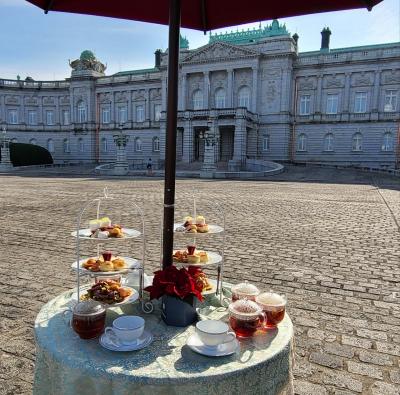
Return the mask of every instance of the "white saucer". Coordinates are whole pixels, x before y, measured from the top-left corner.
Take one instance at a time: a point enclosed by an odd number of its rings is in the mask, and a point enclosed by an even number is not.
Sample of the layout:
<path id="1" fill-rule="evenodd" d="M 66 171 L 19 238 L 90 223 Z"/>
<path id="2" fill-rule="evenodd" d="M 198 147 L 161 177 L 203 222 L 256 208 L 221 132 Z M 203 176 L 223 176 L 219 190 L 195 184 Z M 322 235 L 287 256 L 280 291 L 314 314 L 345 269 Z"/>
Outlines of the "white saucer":
<path id="1" fill-rule="evenodd" d="M 240 344 L 236 338 L 229 342 L 225 343 L 215 346 L 208 346 L 203 343 L 200 339 L 196 333 L 190 336 L 187 341 L 187 345 L 194 351 L 200 354 L 214 357 L 225 356 L 233 354 L 240 348 Z"/>
<path id="2" fill-rule="evenodd" d="M 139 350 L 144 348 L 148 346 L 152 342 L 153 338 L 152 334 L 145 330 L 140 338 L 135 342 L 128 345 L 124 345 L 118 346 L 110 340 L 109 336 L 105 333 L 100 337 L 99 341 L 101 346 L 109 350 L 123 352 Z"/>

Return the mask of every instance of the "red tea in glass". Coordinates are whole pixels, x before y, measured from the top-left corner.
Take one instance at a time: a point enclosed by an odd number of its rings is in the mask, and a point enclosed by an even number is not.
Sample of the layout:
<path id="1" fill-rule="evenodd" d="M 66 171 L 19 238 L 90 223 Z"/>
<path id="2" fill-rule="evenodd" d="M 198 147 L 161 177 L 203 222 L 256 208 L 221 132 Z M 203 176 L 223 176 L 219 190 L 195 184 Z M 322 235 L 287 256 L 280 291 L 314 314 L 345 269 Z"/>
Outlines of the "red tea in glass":
<path id="1" fill-rule="evenodd" d="M 287 302 L 285 297 L 281 295 L 274 293 L 270 292 L 266 292 L 257 296 L 256 301 L 262 309 L 264 313 L 264 326 L 266 329 L 275 327 L 284 319 L 285 313 L 286 304 Z"/>
<path id="2" fill-rule="evenodd" d="M 236 318 L 232 316 L 231 316 L 229 320 L 230 325 L 231 327 L 238 337 L 252 337 L 259 327 L 261 323 L 261 321 L 260 317 L 250 320 L 244 320 Z"/>
<path id="3" fill-rule="evenodd" d="M 189 255 L 194 255 L 194 254 L 196 247 L 194 244 L 189 244 L 191 245 L 187 245 L 188 256 Z"/>
<path id="4" fill-rule="evenodd" d="M 72 311 L 72 316 L 70 324 L 74 331 L 78 334 L 80 338 L 85 339 L 90 339 L 95 338 L 99 336 L 103 333 L 105 327 L 106 311 L 104 307 L 100 303 L 93 301 L 85 301 L 77 304 Z"/>
<path id="5" fill-rule="evenodd" d="M 249 300 L 255 301 L 256 296 L 260 293 L 260 292 L 256 286 L 250 283 L 249 284 L 247 280 L 245 282 L 235 285 L 232 288 L 232 302 L 234 302 L 240 299 L 244 299 L 245 298 Z"/>
<path id="6" fill-rule="evenodd" d="M 238 337 L 251 337 L 257 330 L 260 326 L 263 320 L 263 316 L 261 308 L 253 301 L 245 299 L 240 299 L 230 304 L 228 309 L 229 309 L 230 318 L 229 319 L 230 325 Z"/>
<path id="7" fill-rule="evenodd" d="M 104 251 L 102 254 L 104 261 L 111 261 L 112 256 L 112 252 L 110 251 Z"/>

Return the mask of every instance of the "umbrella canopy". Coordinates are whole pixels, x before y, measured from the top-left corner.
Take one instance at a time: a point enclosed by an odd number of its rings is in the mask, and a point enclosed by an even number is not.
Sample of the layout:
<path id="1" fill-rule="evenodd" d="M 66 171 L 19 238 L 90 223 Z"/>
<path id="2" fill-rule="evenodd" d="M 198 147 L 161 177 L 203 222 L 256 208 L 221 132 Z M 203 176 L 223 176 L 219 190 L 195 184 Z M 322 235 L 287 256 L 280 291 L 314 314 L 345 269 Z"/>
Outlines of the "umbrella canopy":
<path id="1" fill-rule="evenodd" d="M 180 26 L 204 31 L 235 25 L 265 20 L 315 13 L 360 8 L 370 9 L 382 0 L 308 0 L 304 1 L 286 0 L 271 2 L 264 0 L 246 0 L 245 4 L 229 0 L 152 0 L 146 1 L 124 0 L 27 0 L 46 11 L 56 11 L 85 14 L 141 21 L 162 24 L 169 24 L 167 108 L 165 163 L 163 241 L 163 268 L 172 264 L 174 221 L 175 195 L 176 150 L 177 111 L 178 95 L 179 38 Z"/>
<path id="2" fill-rule="evenodd" d="M 244 2 L 228 0 L 181 0 L 181 27 L 205 31 L 235 25 L 259 21 L 323 12 L 362 8 L 370 9 L 382 0 L 308 0 L 304 1 L 290 0 L 282 1 L 248 0 Z M 127 19 L 169 25 L 169 0 L 138 1 L 116 0 L 28 0 L 32 3 L 45 10 L 68 12 Z"/>

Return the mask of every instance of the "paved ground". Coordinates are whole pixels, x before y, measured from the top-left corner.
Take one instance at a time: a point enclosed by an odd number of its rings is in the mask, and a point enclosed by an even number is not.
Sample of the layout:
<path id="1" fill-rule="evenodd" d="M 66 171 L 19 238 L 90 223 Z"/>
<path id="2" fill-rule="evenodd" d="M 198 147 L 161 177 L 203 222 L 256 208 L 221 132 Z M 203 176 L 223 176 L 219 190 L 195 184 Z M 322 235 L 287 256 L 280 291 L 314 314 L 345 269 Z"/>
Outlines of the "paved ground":
<path id="1" fill-rule="evenodd" d="M 234 282 L 244 279 L 256 282 L 263 288 L 271 287 L 288 295 L 290 314 L 296 327 L 296 360 L 295 373 L 297 394 L 400 394 L 400 298 L 393 297 L 393 292 L 400 291 L 400 246 L 399 233 L 400 213 L 400 181 L 391 177 L 354 172 L 299 167 L 265 181 L 217 181 L 180 180 L 176 186 L 183 215 L 185 202 L 195 188 L 200 200 L 198 207 L 211 217 L 207 204 L 217 201 L 225 204 L 228 225 L 226 278 Z M 74 257 L 74 241 L 68 234 L 74 228 L 77 212 L 83 201 L 98 194 L 105 185 L 122 198 L 121 209 L 126 209 L 131 200 L 143 205 L 149 232 L 147 250 L 149 257 L 148 273 L 155 268 L 159 259 L 159 233 L 162 196 L 162 180 L 108 180 L 70 176 L 52 177 L 51 173 L 36 178 L 33 173 L 28 176 L 0 176 L 0 208 L 3 230 L 0 235 L 0 394 L 30 394 L 32 386 L 35 353 L 32 328 L 34 319 L 41 306 L 62 291 L 74 286 L 74 278 L 69 269 Z"/>

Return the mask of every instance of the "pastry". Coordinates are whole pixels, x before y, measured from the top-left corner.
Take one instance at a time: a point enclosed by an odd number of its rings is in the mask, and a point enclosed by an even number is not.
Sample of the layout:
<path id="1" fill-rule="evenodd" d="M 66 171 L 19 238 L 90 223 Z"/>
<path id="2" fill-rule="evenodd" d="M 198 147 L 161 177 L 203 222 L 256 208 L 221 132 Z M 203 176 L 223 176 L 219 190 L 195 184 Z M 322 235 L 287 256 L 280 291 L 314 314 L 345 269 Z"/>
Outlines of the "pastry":
<path id="1" fill-rule="evenodd" d="M 200 251 L 198 254 L 200 258 L 200 262 L 203 263 L 207 263 L 208 261 L 208 256 L 207 252 L 203 251 Z"/>
<path id="2" fill-rule="evenodd" d="M 197 216 L 196 219 L 196 225 L 204 225 L 206 224 L 204 216 Z"/>
<path id="3" fill-rule="evenodd" d="M 122 237 L 122 229 L 120 228 L 115 227 L 109 230 L 110 237 Z"/>
<path id="4" fill-rule="evenodd" d="M 186 227 L 187 232 L 190 233 L 197 233 L 197 226 L 195 225 L 188 225 L 190 226 Z"/>
<path id="5" fill-rule="evenodd" d="M 196 255 L 187 255 L 188 263 L 191 264 L 196 264 L 200 263 L 200 256 Z"/>
<path id="6" fill-rule="evenodd" d="M 99 269 L 104 272 L 114 271 L 114 264 L 112 262 L 108 261 L 104 261 L 99 265 Z"/>
<path id="7" fill-rule="evenodd" d="M 185 215 L 184 220 L 185 225 L 186 223 L 191 225 L 193 222 L 193 218 L 190 216 L 186 216 Z"/>
<path id="8" fill-rule="evenodd" d="M 205 225 L 197 225 L 197 232 L 202 233 L 207 233 L 209 230 L 209 228 L 207 224 L 203 224 Z"/>
<path id="9" fill-rule="evenodd" d="M 117 258 L 112 261 L 112 263 L 115 271 L 116 270 L 120 270 L 126 268 L 126 264 L 124 260 L 121 258 Z"/>
<path id="10" fill-rule="evenodd" d="M 91 220 L 89 223 L 89 227 L 91 232 L 94 232 L 101 227 L 101 222 L 98 220 Z"/>
<path id="11" fill-rule="evenodd" d="M 111 221 L 109 217 L 104 217 L 100 219 L 99 218 L 100 223 L 100 227 L 102 228 L 106 228 L 110 226 L 111 226 Z"/>

